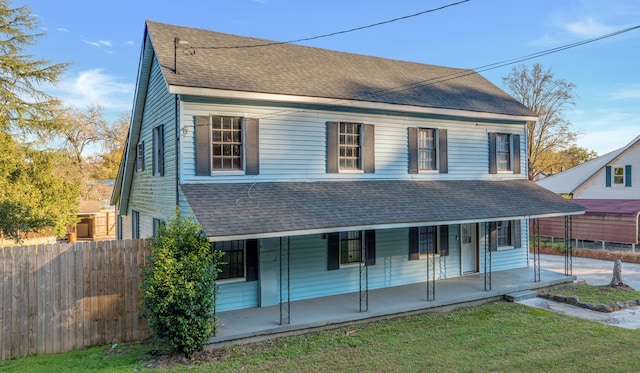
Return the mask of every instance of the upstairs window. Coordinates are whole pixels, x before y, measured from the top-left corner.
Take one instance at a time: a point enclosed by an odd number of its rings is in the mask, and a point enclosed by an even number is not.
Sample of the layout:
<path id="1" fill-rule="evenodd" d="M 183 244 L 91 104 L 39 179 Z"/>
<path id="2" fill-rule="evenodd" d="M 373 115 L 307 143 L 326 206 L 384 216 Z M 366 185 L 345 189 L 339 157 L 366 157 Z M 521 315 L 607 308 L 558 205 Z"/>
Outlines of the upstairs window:
<path id="1" fill-rule="evenodd" d="M 521 174 L 520 157 L 520 136 L 515 134 L 493 133 L 489 133 L 489 173 L 492 174 L 503 173 L 508 172 L 516 174 Z"/>
<path id="2" fill-rule="evenodd" d="M 606 187 L 617 186 L 632 187 L 632 165 L 625 165 L 623 166 L 606 166 L 605 173 Z"/>
<path id="3" fill-rule="evenodd" d="M 447 129 L 441 129 L 414 127 L 410 127 L 408 131 L 409 174 L 416 174 L 422 172 L 431 172 L 436 170 L 440 173 L 448 173 L 448 154 L 447 133 Z"/>
<path id="4" fill-rule="evenodd" d="M 152 137 L 152 174 L 155 176 L 164 176 L 164 125 L 160 125 L 153 128 Z"/>
<path id="5" fill-rule="evenodd" d="M 224 116 L 195 116 L 195 134 L 196 176 L 213 176 L 224 172 L 241 173 L 248 175 L 259 175 L 259 119 Z"/>
<path id="6" fill-rule="evenodd" d="M 437 169 L 436 162 L 436 129 L 420 128 L 419 127 L 418 132 L 419 139 L 418 140 L 418 161 L 420 170 L 433 170 Z"/>
<path id="7" fill-rule="evenodd" d="M 354 172 L 375 173 L 375 125 L 349 122 L 327 122 L 327 173 Z"/>
<path id="8" fill-rule="evenodd" d="M 144 171 L 145 162 L 144 151 L 144 141 L 140 141 L 142 142 L 139 142 L 136 148 L 136 171 Z"/>
<path id="9" fill-rule="evenodd" d="M 132 211 L 132 239 L 139 239 L 140 237 L 140 215 L 139 211 L 133 210 Z"/>
<path id="10" fill-rule="evenodd" d="M 339 168 L 342 170 L 361 170 L 361 124 L 353 123 L 347 123 L 341 122 L 339 126 Z"/>

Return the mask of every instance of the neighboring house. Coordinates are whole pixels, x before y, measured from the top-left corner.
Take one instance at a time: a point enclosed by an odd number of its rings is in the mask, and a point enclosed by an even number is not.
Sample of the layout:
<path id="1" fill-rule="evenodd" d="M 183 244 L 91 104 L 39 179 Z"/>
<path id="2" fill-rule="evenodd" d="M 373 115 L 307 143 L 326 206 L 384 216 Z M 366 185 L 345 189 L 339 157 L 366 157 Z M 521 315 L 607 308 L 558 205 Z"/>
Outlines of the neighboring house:
<path id="1" fill-rule="evenodd" d="M 125 239 L 150 237 L 162 222 L 173 217 L 177 206 L 183 214 L 193 214 L 216 249 L 224 250 L 226 263 L 218 281 L 217 311 L 275 305 L 284 302 L 358 291 L 366 298 L 367 290 L 529 266 L 528 218 L 582 214 L 584 209 L 527 180 L 526 122 L 537 120 L 535 114 L 474 71 L 405 62 L 249 38 L 147 21 L 145 30 L 130 130 L 112 201 L 118 207 L 118 236 Z"/>
<path id="2" fill-rule="evenodd" d="M 112 209 L 102 209 L 100 201 L 80 201 L 79 210 L 77 214 L 79 221 L 75 226 L 68 229 L 69 233 L 69 237 L 73 236 L 78 239 L 83 240 L 95 240 L 115 237 L 115 211 Z"/>
<path id="3" fill-rule="evenodd" d="M 572 218 L 572 239 L 618 243 L 636 245 L 640 242 L 640 135 L 624 147 L 567 170 L 540 180 L 537 184 L 556 193 L 563 195 L 586 208 L 585 215 Z M 540 236 L 564 237 L 564 222 L 557 218 L 540 219 Z"/>

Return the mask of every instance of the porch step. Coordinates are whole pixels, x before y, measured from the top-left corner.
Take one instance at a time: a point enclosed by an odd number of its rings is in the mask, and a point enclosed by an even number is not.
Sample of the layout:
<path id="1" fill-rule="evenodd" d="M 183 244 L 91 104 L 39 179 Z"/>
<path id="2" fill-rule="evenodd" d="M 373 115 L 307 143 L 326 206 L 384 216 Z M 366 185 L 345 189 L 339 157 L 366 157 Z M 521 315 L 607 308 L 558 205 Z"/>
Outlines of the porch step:
<path id="1" fill-rule="evenodd" d="M 536 297 L 539 294 L 535 291 L 533 290 L 523 290 L 525 291 L 521 291 L 504 295 L 504 299 L 511 302 L 515 302 L 519 301 Z"/>

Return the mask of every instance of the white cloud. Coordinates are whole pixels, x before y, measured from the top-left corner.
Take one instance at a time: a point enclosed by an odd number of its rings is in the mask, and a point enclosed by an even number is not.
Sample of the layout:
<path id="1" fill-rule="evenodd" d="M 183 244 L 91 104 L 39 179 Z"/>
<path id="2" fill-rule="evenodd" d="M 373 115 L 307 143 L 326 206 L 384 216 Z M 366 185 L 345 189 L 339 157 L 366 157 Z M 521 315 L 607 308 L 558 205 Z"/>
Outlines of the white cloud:
<path id="1" fill-rule="evenodd" d="M 98 43 L 105 46 L 109 47 L 113 46 L 112 42 L 107 40 L 99 40 Z"/>
<path id="2" fill-rule="evenodd" d="M 580 134 L 576 145 L 595 151 L 600 155 L 602 155 L 624 146 L 633 139 L 640 135 L 640 120 L 636 113 L 623 110 L 612 109 L 602 109 L 590 111 L 588 119 L 577 120 L 572 119 L 573 124 L 579 128 Z"/>
<path id="3" fill-rule="evenodd" d="M 610 99 L 615 100 L 640 100 L 640 84 L 637 84 L 626 87 L 621 87 L 614 91 L 609 95 Z"/>
<path id="4" fill-rule="evenodd" d="M 62 100 L 65 105 L 84 108 L 92 104 L 98 104 L 102 106 L 107 110 L 124 111 L 130 110 L 133 98 L 134 84 L 119 83 L 116 77 L 105 74 L 102 69 L 92 69 L 90 70 L 82 71 L 74 75 L 65 75 L 59 82 L 57 86 L 51 87 L 52 95 Z"/>
<path id="5" fill-rule="evenodd" d="M 89 41 L 91 40 L 83 40 L 83 42 L 93 47 L 100 48 L 105 47 L 109 47 L 107 48 L 113 47 L 113 43 L 111 41 L 107 40 Z"/>
<path id="6" fill-rule="evenodd" d="M 131 46 L 135 44 L 135 42 L 133 41 L 126 41 L 125 44 Z"/>
<path id="7" fill-rule="evenodd" d="M 572 35 L 577 36 L 583 38 L 591 38 L 611 33 L 620 29 L 621 27 L 616 26 L 612 26 L 606 25 L 595 19 L 591 17 L 587 17 L 586 19 L 581 20 L 567 23 L 561 26 L 565 31 Z"/>
<path id="8" fill-rule="evenodd" d="M 85 40 L 83 40 L 83 42 L 91 46 L 98 48 L 99 48 L 102 46 L 97 42 Z"/>

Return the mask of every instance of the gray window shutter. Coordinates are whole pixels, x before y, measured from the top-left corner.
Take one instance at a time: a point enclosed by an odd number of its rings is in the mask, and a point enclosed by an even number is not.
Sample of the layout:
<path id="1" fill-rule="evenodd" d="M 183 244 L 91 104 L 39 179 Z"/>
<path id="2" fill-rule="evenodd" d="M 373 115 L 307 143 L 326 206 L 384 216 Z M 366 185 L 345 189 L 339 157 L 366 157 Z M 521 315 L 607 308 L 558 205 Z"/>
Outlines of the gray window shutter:
<path id="1" fill-rule="evenodd" d="M 327 233 L 328 249 L 328 256 L 327 254 L 328 259 L 327 270 L 338 270 L 340 267 L 340 233 Z"/>
<path id="2" fill-rule="evenodd" d="M 512 230 L 513 244 L 514 248 L 519 248 L 522 246 L 521 239 L 521 221 L 519 220 L 516 220 L 512 221 Z"/>
<path id="3" fill-rule="evenodd" d="M 417 227 L 410 227 L 409 230 L 409 260 L 418 260 L 419 258 L 419 228 Z"/>
<path id="4" fill-rule="evenodd" d="M 366 266 L 376 265 L 376 241 L 375 243 L 376 231 L 374 230 L 365 230 L 365 239 L 366 261 Z"/>
<path id="5" fill-rule="evenodd" d="M 362 146 L 363 150 L 363 169 L 365 173 L 375 173 L 375 126 L 372 124 L 363 124 L 362 126 L 364 133 L 363 139 L 364 139 Z"/>
<path id="6" fill-rule="evenodd" d="M 408 130 L 408 174 L 417 174 L 418 172 L 418 129 L 415 127 L 409 127 Z"/>
<path id="7" fill-rule="evenodd" d="M 513 148 L 513 173 L 516 174 L 520 174 L 521 172 L 520 146 L 520 135 L 514 135 L 512 136 Z"/>
<path id="8" fill-rule="evenodd" d="M 491 174 L 495 174 L 497 173 L 496 152 L 496 133 L 489 133 L 489 173 Z"/>
<path id="9" fill-rule="evenodd" d="M 439 226 L 440 233 L 439 242 L 440 250 L 439 252 L 441 256 L 449 256 L 449 226 L 447 225 L 441 225 L 443 226 Z"/>
<path id="10" fill-rule="evenodd" d="M 246 265 L 246 281 L 258 281 L 259 252 L 258 239 L 250 239 L 246 241 L 245 245 Z"/>
<path id="11" fill-rule="evenodd" d="M 259 120 L 256 118 L 243 118 L 242 123 L 245 133 L 245 146 L 246 156 L 245 175 L 259 175 Z"/>
<path id="12" fill-rule="evenodd" d="M 327 152 L 326 156 L 327 162 L 327 173 L 338 173 L 339 169 L 339 135 L 338 122 L 327 122 Z"/>
<path id="13" fill-rule="evenodd" d="M 438 129 L 439 146 L 438 153 L 439 167 L 439 173 L 444 174 L 448 173 L 448 156 L 447 129 Z"/>
<path id="14" fill-rule="evenodd" d="M 605 186 L 607 187 L 611 187 L 612 179 L 612 171 L 611 166 L 606 166 L 605 171 Z"/>
<path id="15" fill-rule="evenodd" d="M 195 132 L 195 146 L 196 176 L 211 176 L 211 139 L 210 116 L 194 116 Z"/>
<path id="16" fill-rule="evenodd" d="M 485 232 L 490 235 L 490 251 L 497 251 L 497 223 L 495 222 L 489 222 L 489 232 Z"/>
<path id="17" fill-rule="evenodd" d="M 625 187 L 631 187 L 632 185 L 632 165 L 625 165 Z"/>

